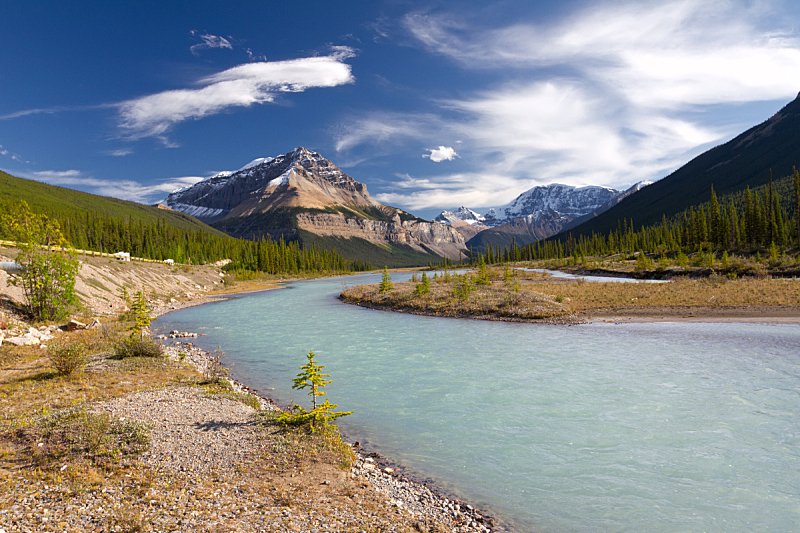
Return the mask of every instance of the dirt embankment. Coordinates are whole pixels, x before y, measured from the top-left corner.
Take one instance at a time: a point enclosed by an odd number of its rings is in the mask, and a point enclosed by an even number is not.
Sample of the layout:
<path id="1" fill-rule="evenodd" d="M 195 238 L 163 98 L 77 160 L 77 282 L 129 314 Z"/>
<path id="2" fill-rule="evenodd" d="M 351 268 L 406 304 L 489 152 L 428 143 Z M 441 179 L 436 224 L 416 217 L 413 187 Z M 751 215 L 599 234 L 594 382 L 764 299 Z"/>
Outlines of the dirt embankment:
<path id="1" fill-rule="evenodd" d="M 126 310 L 124 291 L 130 296 L 142 289 L 149 303 L 155 310 L 167 310 L 171 307 L 179 307 L 190 301 L 195 301 L 223 285 L 223 275 L 219 267 L 211 265 L 169 265 L 161 263 L 125 262 L 114 259 L 79 255 L 80 267 L 75 288 L 83 308 L 82 314 L 86 316 L 116 316 Z M 22 289 L 9 284 L 9 274 L 0 269 L 0 298 L 19 303 L 23 301 Z M 0 261 L 12 261 L 18 255 L 18 249 L 0 247 Z"/>

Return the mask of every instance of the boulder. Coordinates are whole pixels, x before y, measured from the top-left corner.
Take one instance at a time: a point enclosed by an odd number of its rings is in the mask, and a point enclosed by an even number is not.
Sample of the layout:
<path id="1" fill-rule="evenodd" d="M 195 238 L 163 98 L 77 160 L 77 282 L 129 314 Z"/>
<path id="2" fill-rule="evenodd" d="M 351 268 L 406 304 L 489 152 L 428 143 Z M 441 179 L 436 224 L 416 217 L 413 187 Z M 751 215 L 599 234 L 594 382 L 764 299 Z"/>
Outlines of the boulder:
<path id="1" fill-rule="evenodd" d="M 63 328 L 66 331 L 73 331 L 86 329 L 86 324 L 85 324 L 73 319 L 68 322 Z"/>
<path id="2" fill-rule="evenodd" d="M 100 322 L 97 318 L 95 318 L 87 325 L 86 325 L 85 329 L 92 329 L 100 327 L 101 323 Z"/>
<path id="3" fill-rule="evenodd" d="M 4 342 L 17 346 L 31 346 L 40 344 L 40 339 L 36 337 L 29 334 L 26 334 L 21 336 L 9 338 Z"/>

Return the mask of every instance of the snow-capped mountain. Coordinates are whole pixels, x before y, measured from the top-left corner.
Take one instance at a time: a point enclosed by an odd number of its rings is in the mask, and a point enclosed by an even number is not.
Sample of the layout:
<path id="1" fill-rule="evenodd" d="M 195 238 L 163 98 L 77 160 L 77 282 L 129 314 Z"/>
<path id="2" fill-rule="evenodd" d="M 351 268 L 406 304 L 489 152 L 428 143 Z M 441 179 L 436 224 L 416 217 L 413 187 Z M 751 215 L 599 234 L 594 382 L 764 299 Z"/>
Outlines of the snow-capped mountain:
<path id="1" fill-rule="evenodd" d="M 395 245 L 407 246 L 423 254 L 433 253 L 457 259 L 466 249 L 464 237 L 453 228 L 420 220 L 402 210 L 382 204 L 370 196 L 365 185 L 355 180 L 318 153 L 299 147 L 284 155 L 256 159 L 236 171 L 222 172 L 188 187 L 174 191 L 162 202 L 174 210 L 190 214 L 232 236 L 256 239 L 266 235 L 273 238 L 302 239 L 302 232 L 310 232 L 322 237 L 335 237 L 341 239 L 363 239 L 379 246 L 383 252 Z M 329 246 L 336 247 L 341 242 L 334 239 Z"/>
<path id="2" fill-rule="evenodd" d="M 566 216 L 576 217 L 594 211 L 622 192 L 607 187 L 595 186 L 589 186 L 577 188 L 572 186 L 559 184 L 552 184 L 545 186 L 538 186 L 524 192 L 507 205 L 496 209 L 490 209 L 484 216 L 487 225 L 496 226 L 510 222 L 514 219 L 531 215 L 535 216 L 537 212 L 553 211 Z"/>
<path id="3" fill-rule="evenodd" d="M 284 155 L 256 159 L 238 170 L 222 172 L 193 185 L 173 192 L 163 202 L 171 208 L 191 215 L 207 223 L 229 217 L 262 212 L 280 207 L 324 208 L 339 204 L 364 207 L 369 206 L 379 208 L 385 207 L 370 196 L 365 185 L 356 181 L 318 153 L 299 147 Z"/>
<path id="4" fill-rule="evenodd" d="M 465 222 L 470 225 L 484 225 L 485 217 L 463 206 L 454 211 L 444 211 L 437 216 L 434 221 L 450 225 L 458 220 Z"/>
<path id="5" fill-rule="evenodd" d="M 576 187 L 559 184 L 535 187 L 524 192 L 506 206 L 489 209 L 483 216 L 483 223 L 491 228 L 469 238 L 466 245 L 480 250 L 489 243 L 507 245 L 513 239 L 519 246 L 548 237 L 595 216 L 614 206 L 624 198 L 650 183 L 641 181 L 625 191 L 599 186 Z"/>

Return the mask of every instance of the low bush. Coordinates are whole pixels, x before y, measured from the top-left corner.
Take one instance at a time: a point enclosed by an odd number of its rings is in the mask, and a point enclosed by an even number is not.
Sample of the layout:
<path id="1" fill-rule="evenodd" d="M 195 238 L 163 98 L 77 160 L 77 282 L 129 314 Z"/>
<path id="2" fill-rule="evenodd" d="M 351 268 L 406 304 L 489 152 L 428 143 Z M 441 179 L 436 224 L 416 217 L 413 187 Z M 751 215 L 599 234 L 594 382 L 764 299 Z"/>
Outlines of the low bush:
<path id="1" fill-rule="evenodd" d="M 66 375 L 70 375 L 84 366 L 87 359 L 87 348 L 85 344 L 80 342 L 55 341 L 48 346 L 47 355 L 53 365 L 60 374 Z"/>
<path id="2" fill-rule="evenodd" d="M 115 354 L 118 358 L 122 359 L 134 357 L 163 357 L 164 354 L 162 345 L 147 337 L 141 338 L 134 335 L 124 338 L 116 343 L 114 347 Z"/>

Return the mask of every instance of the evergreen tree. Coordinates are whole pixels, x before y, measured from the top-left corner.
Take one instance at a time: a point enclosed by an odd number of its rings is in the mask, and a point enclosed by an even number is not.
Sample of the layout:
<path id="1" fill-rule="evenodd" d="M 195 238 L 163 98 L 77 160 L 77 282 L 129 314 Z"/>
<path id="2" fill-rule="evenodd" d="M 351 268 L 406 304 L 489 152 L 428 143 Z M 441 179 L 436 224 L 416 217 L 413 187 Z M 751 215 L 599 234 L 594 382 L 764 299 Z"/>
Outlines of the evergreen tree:
<path id="1" fill-rule="evenodd" d="M 134 296 L 132 307 L 132 311 L 134 319 L 134 324 L 129 328 L 135 332 L 138 331 L 141 339 L 144 339 L 146 329 L 151 325 L 151 318 L 149 314 L 149 309 L 147 305 L 144 293 L 140 290 Z"/>
<path id="2" fill-rule="evenodd" d="M 385 266 L 381 282 L 379 286 L 379 294 L 386 294 L 394 289 L 391 277 L 388 272 L 388 268 Z"/>

